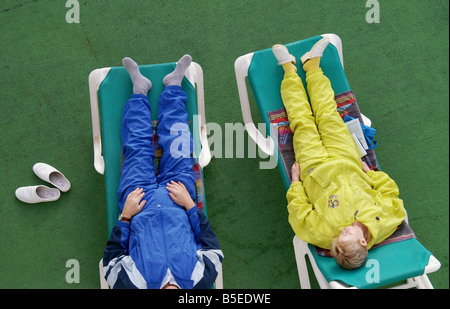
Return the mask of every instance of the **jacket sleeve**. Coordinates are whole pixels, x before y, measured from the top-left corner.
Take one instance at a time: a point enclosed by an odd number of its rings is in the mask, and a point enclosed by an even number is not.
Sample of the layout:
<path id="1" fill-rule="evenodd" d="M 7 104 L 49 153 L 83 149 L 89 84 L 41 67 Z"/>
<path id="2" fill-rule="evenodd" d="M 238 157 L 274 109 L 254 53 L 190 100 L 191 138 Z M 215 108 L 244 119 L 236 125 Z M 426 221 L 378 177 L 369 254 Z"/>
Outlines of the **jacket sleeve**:
<path id="1" fill-rule="evenodd" d="M 129 289 L 134 288 L 147 288 L 147 285 L 144 279 L 136 267 L 135 263 L 129 255 L 128 246 L 130 231 L 130 224 L 119 220 L 112 231 L 103 254 L 103 268 L 104 276 L 110 287 L 114 289 L 125 288 Z"/>
<path id="2" fill-rule="evenodd" d="M 221 267 L 224 255 L 221 250 L 216 236 L 208 220 L 202 210 L 199 210 L 196 205 L 187 212 L 195 237 L 197 244 L 197 259 L 198 261 L 192 274 L 191 278 L 194 282 L 194 289 L 207 289 L 211 288 L 216 279 Z"/>
<path id="3" fill-rule="evenodd" d="M 329 249 L 335 237 L 335 232 L 329 223 L 317 214 L 306 193 L 301 181 L 291 184 L 286 196 L 288 202 L 289 222 L 296 235 L 304 241 L 320 247 L 322 248 Z"/>
<path id="4" fill-rule="evenodd" d="M 366 173 L 372 179 L 372 188 L 381 194 L 383 201 L 383 207 L 381 213 L 378 217 L 381 223 L 378 227 L 378 231 L 372 231 L 373 243 L 379 243 L 391 235 L 407 216 L 404 207 L 403 202 L 399 197 L 399 189 L 397 185 L 386 173 L 379 171 L 370 171 Z"/>
<path id="5" fill-rule="evenodd" d="M 372 171 L 374 170 L 367 172 L 367 175 L 371 178 L 372 182 L 372 188 L 377 191 L 381 193 L 384 198 L 397 198 L 399 195 L 399 191 L 398 187 L 394 181 L 385 173 L 380 171 Z"/>

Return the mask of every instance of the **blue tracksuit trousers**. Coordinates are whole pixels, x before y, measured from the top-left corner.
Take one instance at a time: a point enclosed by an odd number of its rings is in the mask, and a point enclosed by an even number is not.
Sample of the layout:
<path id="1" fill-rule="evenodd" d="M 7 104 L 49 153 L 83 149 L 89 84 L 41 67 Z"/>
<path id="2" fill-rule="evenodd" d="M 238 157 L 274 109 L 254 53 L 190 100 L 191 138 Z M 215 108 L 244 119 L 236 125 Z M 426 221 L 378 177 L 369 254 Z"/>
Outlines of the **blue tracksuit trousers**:
<path id="1" fill-rule="evenodd" d="M 118 192 L 119 196 L 119 206 L 121 210 L 129 193 L 139 187 L 144 188 L 145 195 L 144 199 L 160 189 L 166 193 L 166 184 L 172 180 L 182 182 L 189 191 L 191 197 L 195 202 L 195 179 L 192 160 L 190 155 L 193 150 L 193 143 L 188 124 L 188 117 L 185 107 L 187 96 L 180 86 L 166 86 L 159 99 L 158 114 L 158 142 L 163 151 L 160 163 L 160 173 L 156 179 L 154 165 L 155 151 L 153 147 L 153 135 L 150 104 L 146 95 L 134 94 L 126 104 L 124 108 L 121 132 L 124 160 L 121 179 Z"/>

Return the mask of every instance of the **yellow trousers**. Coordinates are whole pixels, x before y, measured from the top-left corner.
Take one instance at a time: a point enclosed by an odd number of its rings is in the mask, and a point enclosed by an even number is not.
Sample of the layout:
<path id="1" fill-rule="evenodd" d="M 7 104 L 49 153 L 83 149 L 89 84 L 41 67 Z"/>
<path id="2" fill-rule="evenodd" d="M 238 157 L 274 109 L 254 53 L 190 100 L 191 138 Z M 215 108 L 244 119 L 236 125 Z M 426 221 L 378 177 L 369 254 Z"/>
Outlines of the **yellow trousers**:
<path id="1" fill-rule="evenodd" d="M 332 159 L 347 159 L 361 166 L 360 158 L 357 151 L 354 141 L 341 117 L 337 111 L 337 106 L 334 99 L 335 95 L 329 80 L 324 74 L 320 67 L 306 72 L 306 76 L 307 90 L 310 98 L 311 104 L 309 102 L 301 79 L 297 73 L 290 72 L 285 74 L 281 86 L 281 96 L 287 112 L 290 123 L 290 127 L 294 134 L 293 143 L 296 159 L 299 162 L 301 171 L 301 180 L 304 180 L 310 171 L 318 165 Z"/>

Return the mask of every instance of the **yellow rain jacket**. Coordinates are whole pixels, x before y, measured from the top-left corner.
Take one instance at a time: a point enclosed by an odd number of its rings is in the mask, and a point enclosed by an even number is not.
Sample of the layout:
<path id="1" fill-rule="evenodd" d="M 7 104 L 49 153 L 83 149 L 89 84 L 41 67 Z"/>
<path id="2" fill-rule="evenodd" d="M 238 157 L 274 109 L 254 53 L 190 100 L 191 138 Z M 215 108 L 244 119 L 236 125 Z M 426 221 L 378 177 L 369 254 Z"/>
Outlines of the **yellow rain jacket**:
<path id="1" fill-rule="evenodd" d="M 326 249 L 330 249 L 332 241 L 338 236 L 345 227 L 350 225 L 356 220 L 368 227 L 373 239 L 368 243 L 368 249 L 384 240 L 391 235 L 405 218 L 406 216 L 402 200 L 398 198 L 399 192 L 397 185 L 388 175 L 380 171 L 363 172 L 360 166 L 346 159 L 328 160 L 316 168 L 302 181 L 293 183 L 287 193 L 289 221 L 297 236 L 307 242 Z"/>

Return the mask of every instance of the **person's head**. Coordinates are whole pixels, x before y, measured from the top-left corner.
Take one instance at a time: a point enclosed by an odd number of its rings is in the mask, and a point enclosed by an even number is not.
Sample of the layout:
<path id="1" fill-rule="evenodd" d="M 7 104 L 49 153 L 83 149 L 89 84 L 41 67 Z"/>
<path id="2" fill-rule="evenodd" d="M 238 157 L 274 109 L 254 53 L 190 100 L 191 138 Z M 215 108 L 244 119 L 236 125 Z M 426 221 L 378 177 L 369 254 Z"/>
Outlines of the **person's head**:
<path id="1" fill-rule="evenodd" d="M 360 267 L 366 262 L 368 254 L 367 243 L 366 238 L 362 229 L 359 225 L 352 225 L 345 228 L 337 238 L 332 242 L 331 247 L 331 253 L 338 265 L 346 269 L 355 269 Z"/>
<path id="2" fill-rule="evenodd" d="M 168 283 L 164 285 L 161 289 L 180 289 L 177 285 L 169 283 Z"/>

